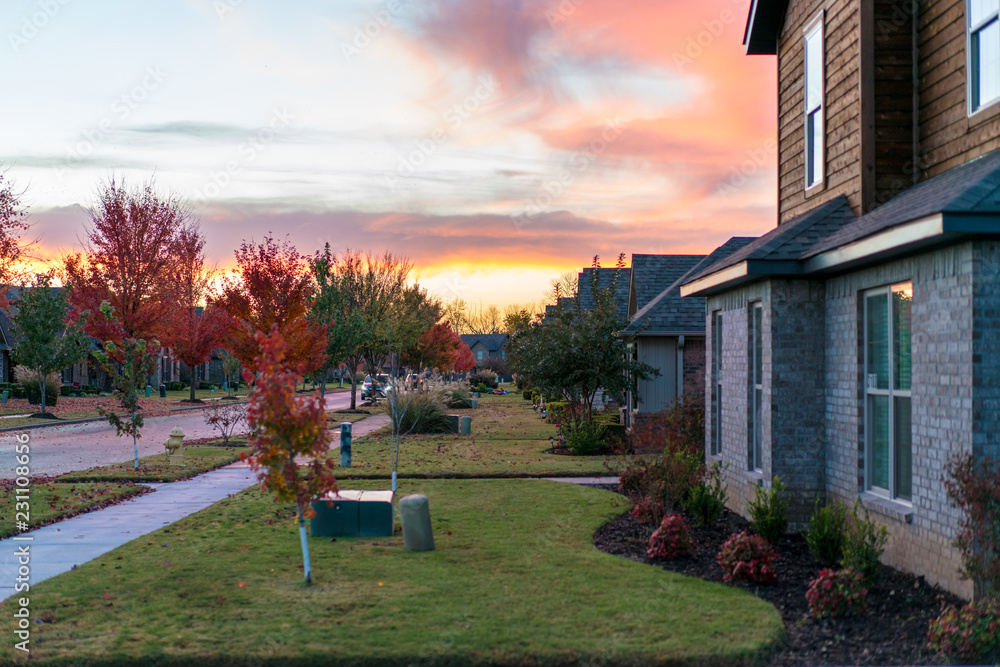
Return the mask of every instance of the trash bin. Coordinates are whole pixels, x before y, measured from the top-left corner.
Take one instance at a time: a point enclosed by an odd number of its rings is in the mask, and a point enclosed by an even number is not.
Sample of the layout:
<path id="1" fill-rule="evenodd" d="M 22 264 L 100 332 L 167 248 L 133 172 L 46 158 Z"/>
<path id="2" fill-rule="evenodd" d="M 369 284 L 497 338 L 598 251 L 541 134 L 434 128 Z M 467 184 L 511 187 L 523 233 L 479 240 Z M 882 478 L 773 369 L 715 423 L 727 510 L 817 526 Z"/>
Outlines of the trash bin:
<path id="1" fill-rule="evenodd" d="M 145 388 L 145 397 L 148 398 L 151 396 L 151 390 L 152 390 L 151 386 L 147 384 Z"/>
<path id="2" fill-rule="evenodd" d="M 428 502 L 426 496 L 419 494 L 413 494 L 405 497 L 399 502 L 399 508 L 405 549 L 413 551 L 422 551 L 435 550 L 432 526 L 430 518 Z"/>
<path id="3" fill-rule="evenodd" d="M 161 383 L 159 386 L 159 394 L 161 398 L 165 398 L 166 396 L 166 389 L 165 384 Z"/>

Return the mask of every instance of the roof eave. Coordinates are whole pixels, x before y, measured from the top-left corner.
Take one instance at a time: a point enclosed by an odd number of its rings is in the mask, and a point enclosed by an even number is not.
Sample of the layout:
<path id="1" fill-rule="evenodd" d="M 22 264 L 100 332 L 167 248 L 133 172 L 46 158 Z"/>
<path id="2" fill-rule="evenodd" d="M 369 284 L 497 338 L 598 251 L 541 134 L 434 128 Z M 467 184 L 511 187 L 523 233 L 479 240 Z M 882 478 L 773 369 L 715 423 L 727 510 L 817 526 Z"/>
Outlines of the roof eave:
<path id="1" fill-rule="evenodd" d="M 728 267 L 687 284 L 681 286 L 681 296 L 709 296 L 728 290 L 746 283 L 769 277 L 780 276 L 801 276 L 803 272 L 803 264 L 797 260 L 784 260 L 778 261 L 770 260 L 750 259 Z"/>
<path id="2" fill-rule="evenodd" d="M 780 0 L 752 0 L 745 29 L 743 44 L 746 46 L 746 55 L 776 55 L 779 29 L 783 8 L 785 3 Z"/>

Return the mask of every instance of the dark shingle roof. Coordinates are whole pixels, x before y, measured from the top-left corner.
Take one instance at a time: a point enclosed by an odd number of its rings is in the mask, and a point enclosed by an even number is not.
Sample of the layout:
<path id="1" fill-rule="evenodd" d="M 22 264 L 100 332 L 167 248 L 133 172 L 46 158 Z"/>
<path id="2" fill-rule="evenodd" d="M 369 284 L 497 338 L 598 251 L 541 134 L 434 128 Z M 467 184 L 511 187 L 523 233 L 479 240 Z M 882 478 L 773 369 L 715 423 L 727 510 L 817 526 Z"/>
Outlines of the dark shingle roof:
<path id="1" fill-rule="evenodd" d="M 705 297 L 680 297 L 680 286 L 690 276 L 738 251 L 754 241 L 754 237 L 734 237 L 707 256 L 701 256 L 700 260 L 685 273 L 677 278 L 666 288 L 637 311 L 623 333 L 634 335 L 638 334 L 643 335 L 672 333 L 683 334 L 705 334 Z"/>
<path id="2" fill-rule="evenodd" d="M 804 259 L 853 242 L 901 224 L 939 213 L 997 214 L 1000 210 L 1000 149 L 987 155 L 950 170 L 910 188 L 873 211 L 855 220 L 827 238 L 815 244 L 802 255 Z"/>
<path id="3" fill-rule="evenodd" d="M 685 277 L 685 284 L 712 274 L 744 261 L 775 265 L 779 263 L 798 263 L 804 253 L 832 235 L 855 219 L 846 197 L 841 195 L 779 226 L 723 259 L 707 266 L 695 274 Z"/>
<path id="4" fill-rule="evenodd" d="M 633 254 L 630 278 L 629 311 L 634 313 L 688 272 L 694 266 L 704 259 L 705 255 L 667 255 Z"/>
<path id="5" fill-rule="evenodd" d="M 615 300 L 617 307 L 617 317 L 624 321 L 627 317 L 628 300 L 631 269 L 623 268 L 620 272 L 615 292 Z M 581 309 L 590 310 L 595 306 L 594 296 L 591 290 L 591 275 L 595 269 L 587 267 L 578 276 L 578 291 Z M 616 270 L 615 268 L 598 268 L 598 290 L 609 286 Z"/>
<path id="6" fill-rule="evenodd" d="M 488 351 L 497 351 L 503 348 L 508 338 L 508 334 L 463 334 L 459 337 L 471 348 L 480 342 L 486 347 Z"/>

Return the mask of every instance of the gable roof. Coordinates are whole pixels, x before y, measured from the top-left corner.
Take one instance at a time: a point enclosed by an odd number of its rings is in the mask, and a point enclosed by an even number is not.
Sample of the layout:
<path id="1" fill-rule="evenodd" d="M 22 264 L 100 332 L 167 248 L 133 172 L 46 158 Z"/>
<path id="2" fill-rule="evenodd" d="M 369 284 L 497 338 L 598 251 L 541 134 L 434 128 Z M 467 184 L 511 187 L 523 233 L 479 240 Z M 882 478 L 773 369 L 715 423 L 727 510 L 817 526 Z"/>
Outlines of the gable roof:
<path id="1" fill-rule="evenodd" d="M 508 334 L 461 334 L 460 337 L 470 348 L 474 347 L 477 343 L 482 343 L 488 351 L 497 351 L 503 348 L 508 338 Z"/>
<path id="2" fill-rule="evenodd" d="M 705 255 L 669 255 L 633 254 L 629 282 L 628 315 L 632 316 L 652 299 L 669 287 L 679 278 L 686 274 L 694 266 L 704 259 Z"/>
<path id="3" fill-rule="evenodd" d="M 619 319 L 623 320 L 627 319 L 628 300 L 631 272 L 630 268 L 621 268 L 615 292 L 616 313 Z M 591 291 L 591 275 L 595 268 L 587 267 L 578 275 L 578 293 L 581 309 L 590 311 L 595 305 L 594 295 Z M 607 268 L 598 268 L 598 289 L 610 287 L 613 276 L 618 269 L 609 267 Z"/>
<path id="4" fill-rule="evenodd" d="M 621 333 L 628 335 L 705 335 L 705 300 L 701 297 L 680 297 L 680 287 L 688 277 L 723 259 L 754 241 L 754 237 L 734 237 L 707 256 L 701 256 L 700 260 L 637 311 L 629 324 Z"/>

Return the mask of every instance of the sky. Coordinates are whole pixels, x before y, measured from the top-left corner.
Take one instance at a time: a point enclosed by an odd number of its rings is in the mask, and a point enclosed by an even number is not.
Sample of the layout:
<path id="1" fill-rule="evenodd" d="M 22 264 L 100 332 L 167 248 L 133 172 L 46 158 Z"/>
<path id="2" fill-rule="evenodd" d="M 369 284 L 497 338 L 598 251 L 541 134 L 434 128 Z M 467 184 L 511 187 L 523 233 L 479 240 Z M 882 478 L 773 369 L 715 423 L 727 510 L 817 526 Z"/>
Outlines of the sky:
<path id="1" fill-rule="evenodd" d="M 757 236 L 776 225 L 776 64 L 773 57 L 744 55 L 742 40 L 749 0 L 355 0 L 278 2 L 274 0 L 6 0 L 0 7 L 1 163 L 29 210 L 39 259 L 53 261 L 79 247 L 99 185 L 113 177 L 138 185 L 153 177 L 158 191 L 184 198 L 202 225 L 210 261 L 231 270 L 240 241 L 285 237 L 306 255 L 323 247 L 393 251 L 412 260 L 418 282 L 443 299 L 495 305 L 537 301 L 557 275 L 588 265 L 595 254 L 611 266 L 619 253 L 708 253 L 733 235 Z"/>

